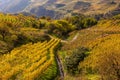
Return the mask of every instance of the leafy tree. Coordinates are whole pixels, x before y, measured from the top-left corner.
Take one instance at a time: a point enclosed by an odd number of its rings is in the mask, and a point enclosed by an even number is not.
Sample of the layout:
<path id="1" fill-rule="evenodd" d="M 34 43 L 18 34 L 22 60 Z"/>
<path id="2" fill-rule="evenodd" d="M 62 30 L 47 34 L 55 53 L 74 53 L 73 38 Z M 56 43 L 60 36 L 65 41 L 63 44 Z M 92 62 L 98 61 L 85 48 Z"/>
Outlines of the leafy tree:
<path id="1" fill-rule="evenodd" d="M 94 25 L 98 22 L 93 18 L 84 18 L 82 22 L 83 24 L 82 28 L 86 28 Z"/>
<path id="2" fill-rule="evenodd" d="M 56 21 L 57 24 L 60 24 L 61 26 L 58 27 L 61 27 L 60 29 L 62 29 L 64 32 L 69 32 L 69 31 L 72 31 L 76 29 L 77 28 L 67 21 L 65 20 L 58 20 L 58 21 Z M 62 27 L 61 26 L 62 26 Z"/>
<path id="3" fill-rule="evenodd" d="M 79 62 L 83 61 L 86 56 L 87 56 L 86 52 L 90 51 L 86 48 L 82 48 L 84 47 L 76 49 L 73 51 L 72 51 L 71 55 L 65 58 L 65 61 L 66 67 L 69 73 L 74 74 L 78 71 L 78 68 Z"/>

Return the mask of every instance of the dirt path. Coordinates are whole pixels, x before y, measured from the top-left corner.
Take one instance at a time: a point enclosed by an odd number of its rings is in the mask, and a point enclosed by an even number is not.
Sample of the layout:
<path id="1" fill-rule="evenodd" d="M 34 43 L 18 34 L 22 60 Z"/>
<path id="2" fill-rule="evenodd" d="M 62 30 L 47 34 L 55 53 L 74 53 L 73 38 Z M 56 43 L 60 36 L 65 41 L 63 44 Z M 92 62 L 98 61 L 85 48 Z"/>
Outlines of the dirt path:
<path id="1" fill-rule="evenodd" d="M 72 42 L 76 40 L 78 38 L 79 34 L 80 33 L 76 33 L 76 34 L 70 42 Z"/>
<path id="2" fill-rule="evenodd" d="M 62 66 L 60 58 L 59 58 L 57 54 L 56 58 L 59 69 L 60 76 L 60 80 L 64 80 L 64 75 L 63 66 Z"/>
<path id="3" fill-rule="evenodd" d="M 60 59 L 58 55 L 56 55 L 56 58 L 59 70 L 60 76 L 60 80 L 64 80 L 64 75 L 63 66 Z M 76 35 L 70 40 L 61 40 L 62 43 L 67 43 L 72 42 L 78 38 L 79 34 L 80 33 L 76 33 Z M 54 38 L 54 37 L 48 34 L 48 35 L 50 38 Z"/>
<path id="4" fill-rule="evenodd" d="M 78 37 L 79 35 L 79 33 L 75 33 L 77 34 L 70 40 L 63 40 L 61 39 L 62 44 L 63 43 L 67 43 L 75 41 Z M 50 38 L 54 38 L 54 37 L 48 34 L 48 35 Z"/>
<path id="5" fill-rule="evenodd" d="M 78 37 L 79 35 L 79 33 L 75 33 L 77 34 L 70 40 L 63 40 L 61 39 L 62 44 L 63 43 L 67 43 L 75 41 Z M 48 34 L 48 35 L 50 38 L 54 38 L 54 37 Z"/>

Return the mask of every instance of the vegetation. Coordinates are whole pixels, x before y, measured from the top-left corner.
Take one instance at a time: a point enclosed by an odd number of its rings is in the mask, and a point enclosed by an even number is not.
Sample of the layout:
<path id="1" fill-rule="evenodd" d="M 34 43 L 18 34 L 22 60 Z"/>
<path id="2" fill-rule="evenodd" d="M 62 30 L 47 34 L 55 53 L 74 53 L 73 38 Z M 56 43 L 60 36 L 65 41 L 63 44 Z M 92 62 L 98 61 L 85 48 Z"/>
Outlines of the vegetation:
<path id="1" fill-rule="evenodd" d="M 5 37 L 10 34 L 10 31 L 8 26 L 4 23 L 3 23 L 1 24 L 0 25 L 0 33 L 2 37 L 3 41 L 5 41 Z"/>
<path id="2" fill-rule="evenodd" d="M 69 21 L 63 20 L 57 20 L 51 23 L 48 23 L 46 26 L 47 30 L 48 28 L 48 33 L 56 36 L 62 38 L 66 38 L 64 37 L 68 36 L 68 33 L 76 29 L 77 28 L 73 25 L 69 23 L 67 22 Z M 64 35 L 64 36 L 63 37 L 63 35 Z"/>
<path id="3" fill-rule="evenodd" d="M 49 17 L 45 17 L 45 16 L 38 18 L 34 16 L 25 16 L 21 14 L 14 15 L 8 14 L 2 14 L 1 12 L 0 17 L 0 71 L 0 79 L 5 80 L 17 80 L 15 79 L 22 80 L 54 80 L 59 75 L 58 66 L 62 64 L 63 71 L 65 74 L 64 79 L 67 80 L 119 80 L 120 78 L 120 61 L 119 57 L 120 57 L 119 51 L 120 43 L 120 16 L 118 15 L 115 16 L 107 19 L 103 19 L 99 21 L 91 17 L 87 17 L 83 15 L 75 15 L 71 17 L 67 17 L 63 19 L 57 20 L 53 20 Z M 57 57 L 58 57 L 61 63 L 57 64 L 56 55 L 55 53 L 58 45 L 61 41 L 62 42 L 61 47 L 59 49 Z M 73 37 L 73 39 L 70 38 Z M 75 37 L 72 36 L 74 35 Z"/>
<path id="4" fill-rule="evenodd" d="M 119 40 L 120 42 L 119 37 L 120 35 L 118 34 L 115 34 L 108 36 L 104 38 L 98 40 L 93 43 L 90 43 L 90 48 L 92 48 L 91 51 L 91 55 L 85 59 L 82 63 L 82 66 L 81 63 L 79 67 L 85 67 L 82 69 L 86 69 L 83 71 L 88 74 L 93 74 L 97 73 L 98 74 L 102 76 L 100 77 L 104 80 L 108 80 L 110 79 L 112 80 L 119 79 L 120 77 L 119 78 L 120 68 L 117 66 L 120 66 L 119 59 L 120 54 L 119 53 L 119 45 L 120 47 L 119 42 L 120 44 Z M 113 46 L 115 47 L 112 47 Z"/>
<path id="5" fill-rule="evenodd" d="M 90 27 L 96 24 L 97 24 L 97 20 L 93 18 L 89 17 L 85 17 L 84 15 L 76 15 L 72 17 L 70 17 L 64 18 L 70 23 L 71 23 L 76 26 L 77 29 L 82 29 Z"/>
<path id="6" fill-rule="evenodd" d="M 59 43 L 61 41 L 58 39 L 52 39 L 48 42 L 46 41 L 42 43 L 38 42 L 39 43 L 33 43 L 35 44 L 30 43 L 25 45 L 23 45 L 20 47 L 16 48 L 9 53 L 8 54 L 4 54 L 4 55 L 0 57 L 0 79 L 7 80 L 11 79 L 13 80 L 17 79 L 21 80 L 25 79 L 23 80 L 44 80 L 42 79 L 47 80 L 54 79 L 57 75 L 57 65 L 55 60 L 55 56 L 53 55 L 55 55 L 54 50 Z"/>
<path id="7" fill-rule="evenodd" d="M 84 60 L 84 59 L 88 54 L 87 55 L 88 49 L 84 48 L 79 48 L 77 49 L 73 51 L 72 50 L 72 54 L 71 52 L 70 55 L 65 58 L 65 65 L 69 74 L 70 72 L 72 75 L 76 75 L 74 74 L 79 73 L 78 66 L 80 62 Z"/>
<path id="8" fill-rule="evenodd" d="M 66 73 L 67 75 L 65 79 L 74 80 L 79 79 L 88 80 L 86 79 L 95 80 L 118 80 L 120 79 L 119 75 L 120 71 L 119 64 L 119 55 L 120 57 L 119 50 L 119 46 L 120 41 L 119 39 L 120 33 L 119 29 L 120 27 L 119 23 L 120 21 L 118 17 L 119 17 L 119 15 L 112 18 L 100 20 L 96 25 L 90 28 L 79 31 L 79 35 L 77 39 L 67 44 L 64 44 L 61 51 L 60 56 L 63 62 L 66 60 L 64 58 L 68 56 L 69 54 L 72 55 L 70 52 L 73 52 L 75 48 L 76 49 L 80 47 L 87 47 L 85 48 L 89 49 L 89 55 L 84 58 L 84 60 L 80 61 L 79 60 L 78 70 L 76 71 L 81 71 L 80 73 L 75 76 L 69 76 L 70 70 L 69 69 Z M 72 62 L 77 59 L 71 58 L 72 56 L 70 57 L 71 61 L 69 62 L 73 63 Z M 64 67 L 66 67 L 65 64 Z M 81 52 L 80 50 L 79 52 Z M 118 18 L 115 18 L 116 17 Z"/>
<path id="9" fill-rule="evenodd" d="M 7 52 L 13 49 L 14 47 L 31 42 L 36 42 L 40 41 L 49 40 L 49 38 L 48 34 L 50 34 L 57 37 L 64 39 L 66 39 L 66 37 L 69 37 L 69 33 L 77 29 L 79 29 L 79 27 L 78 27 L 79 25 L 82 29 L 83 28 L 87 27 L 87 25 L 92 25 L 96 23 L 96 20 L 94 20 L 91 18 L 87 19 L 87 18 L 80 16 L 82 17 L 72 17 L 68 19 L 70 20 L 65 19 L 57 20 L 53 20 L 49 17 L 44 17 L 44 16 L 39 18 L 35 18 L 35 16 L 25 16 L 21 14 L 14 15 L 10 14 L 4 14 L 0 13 L 0 39 L 3 43 L 1 44 L 6 43 L 7 45 L 5 46 L 8 46 L 5 51 L 4 51 L 1 46 L 0 49 L 2 50 L 1 53 L 5 53 L 7 50 Z M 80 24 L 79 23 L 83 22 L 84 23 Z M 79 20 L 77 23 L 78 18 Z M 81 26 L 82 24 L 83 26 Z"/>
<path id="10" fill-rule="evenodd" d="M 0 13 L 0 38 L 1 44 L 4 44 L 4 50 L 2 45 L 1 47 L 0 45 L 0 50 L 2 51 L 0 51 L 2 54 L 7 52 L 13 49 L 14 47 L 19 46 L 23 44 L 25 44 L 31 42 L 43 41 L 47 39 L 48 40 L 49 40 L 47 36 L 44 34 L 46 33 L 38 29 L 36 29 L 33 27 L 39 26 L 39 21 L 35 18 L 32 16 L 25 16 L 21 14 L 17 15 L 5 14 Z"/>

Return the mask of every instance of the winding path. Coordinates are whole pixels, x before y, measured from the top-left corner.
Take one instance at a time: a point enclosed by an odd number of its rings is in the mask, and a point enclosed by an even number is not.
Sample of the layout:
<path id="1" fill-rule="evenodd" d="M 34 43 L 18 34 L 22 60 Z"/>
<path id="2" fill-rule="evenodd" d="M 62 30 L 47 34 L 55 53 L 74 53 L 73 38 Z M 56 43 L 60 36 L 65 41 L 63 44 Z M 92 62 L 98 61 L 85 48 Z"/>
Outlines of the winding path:
<path id="1" fill-rule="evenodd" d="M 56 57 L 54 58 L 56 58 L 59 69 L 60 76 L 60 80 L 64 80 L 64 75 L 63 66 L 61 62 L 61 60 L 57 54 Z M 76 34 L 72 39 L 68 41 L 69 40 L 61 40 L 62 43 L 67 43 L 75 41 L 78 37 L 79 35 L 79 33 L 76 33 Z M 54 38 L 54 37 L 48 34 L 48 35 L 50 38 Z"/>
<path id="2" fill-rule="evenodd" d="M 76 40 L 78 38 L 79 34 L 80 33 L 76 33 L 76 34 L 70 42 L 72 42 Z"/>
<path id="3" fill-rule="evenodd" d="M 71 40 L 61 40 L 62 43 L 67 43 L 75 41 L 78 37 L 79 36 L 79 32 L 77 33 L 76 34 Z"/>
<path id="4" fill-rule="evenodd" d="M 62 44 L 63 43 L 67 43 L 75 41 L 78 37 L 79 36 L 79 32 L 77 33 L 76 34 L 71 40 L 63 40 L 61 39 Z M 48 35 L 50 38 L 54 38 L 54 37 L 48 34 Z"/>

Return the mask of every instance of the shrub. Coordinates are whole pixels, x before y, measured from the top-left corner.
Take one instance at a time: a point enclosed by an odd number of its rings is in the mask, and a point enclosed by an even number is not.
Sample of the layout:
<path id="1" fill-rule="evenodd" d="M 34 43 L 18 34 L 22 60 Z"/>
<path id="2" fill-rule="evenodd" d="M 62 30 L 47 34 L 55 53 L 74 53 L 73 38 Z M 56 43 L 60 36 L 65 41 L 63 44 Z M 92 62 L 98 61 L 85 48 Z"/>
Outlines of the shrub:
<path id="1" fill-rule="evenodd" d="M 81 47 L 72 51 L 71 55 L 65 58 L 65 64 L 68 72 L 72 74 L 76 74 L 74 73 L 79 72 L 78 69 L 79 62 L 83 61 L 84 59 L 88 54 L 85 53 L 89 51 L 87 48 Z"/>

